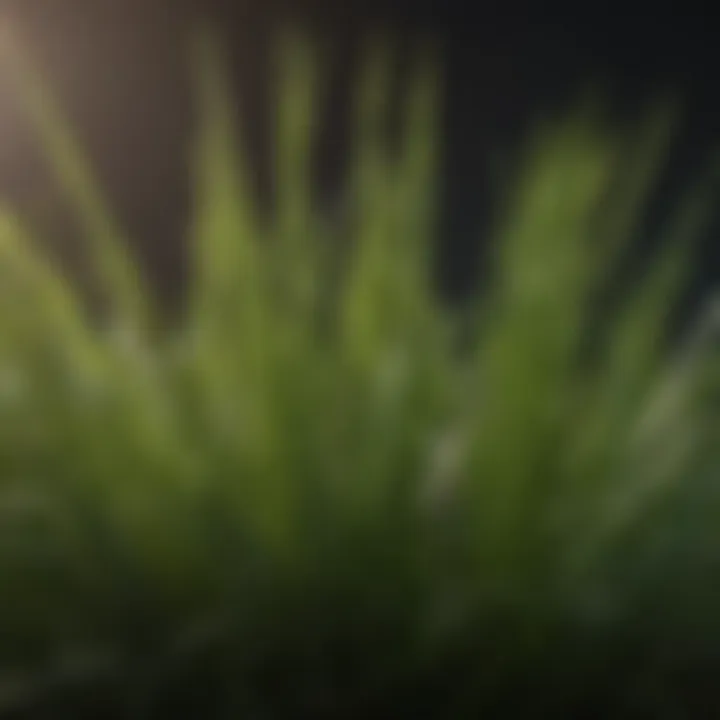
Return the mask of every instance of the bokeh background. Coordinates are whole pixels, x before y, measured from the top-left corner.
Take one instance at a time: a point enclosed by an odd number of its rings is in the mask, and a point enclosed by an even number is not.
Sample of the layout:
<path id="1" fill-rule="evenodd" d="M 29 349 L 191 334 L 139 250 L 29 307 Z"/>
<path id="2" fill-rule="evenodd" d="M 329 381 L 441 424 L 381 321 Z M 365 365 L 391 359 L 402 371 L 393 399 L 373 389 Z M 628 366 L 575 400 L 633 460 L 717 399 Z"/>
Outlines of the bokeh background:
<path id="1" fill-rule="evenodd" d="M 473 3 L 454 0 L 123 0 L 5 0 L 0 8 L 0 21 L 12 32 L 22 33 L 77 129 L 103 183 L 170 306 L 182 293 L 185 271 L 181 245 L 189 204 L 187 161 L 192 124 L 187 38 L 199 19 L 211 19 L 221 28 L 231 46 L 235 84 L 259 194 L 269 198 L 269 115 L 272 96 L 269 59 L 274 31 L 290 22 L 310 30 L 325 48 L 328 87 L 317 161 L 317 185 L 330 210 L 337 213 L 347 155 L 349 99 L 353 91 L 353 74 L 364 39 L 384 31 L 397 49 L 397 87 L 402 87 L 403 70 L 418 41 L 430 39 L 438 48 L 445 72 L 443 227 L 438 276 L 448 297 L 464 297 L 473 286 L 496 200 L 521 138 L 542 116 L 560 112 L 590 87 L 604 93 L 618 122 L 635 117 L 652 100 L 666 95 L 682 102 L 684 120 L 648 221 L 648 238 L 662 224 L 664 207 L 706 160 L 720 126 L 720 102 L 716 90 L 716 70 L 720 57 L 714 20 L 690 5 L 668 9 L 656 5 L 650 14 L 629 6 L 595 4 L 555 10 L 533 2 Z M 26 209 L 36 222 L 46 222 L 61 253 L 70 253 L 73 220 L 58 196 L 32 135 L 6 86 L 0 73 L 0 195 Z M 707 289 L 720 270 L 720 252 L 712 241 L 718 223 L 707 235 L 688 306 Z"/>
<path id="2" fill-rule="evenodd" d="M 707 17 L 653 8 L 650 16 L 598 5 L 552 14 L 550 8 L 517 3 L 139 0 L 6 0 L 0 3 L 0 198 L 22 216 L 0 209 L 0 718 L 11 717 L 502 717 L 532 712 L 541 717 L 720 717 L 715 682 L 720 661 L 720 605 L 718 356 L 708 302 L 720 276 L 718 208 L 694 256 L 694 223 L 717 188 L 695 185 L 717 161 L 718 117 L 713 26 Z M 274 40 L 287 24 L 310 35 L 324 71 L 317 139 L 307 194 L 304 132 L 312 123 L 310 70 L 300 45 L 279 77 Z M 432 51 L 440 61 L 442 166 L 434 186 L 432 102 L 423 85 L 408 118 L 401 117 L 414 59 Z M 390 75 L 391 99 L 388 158 L 377 85 L 361 83 L 363 54 L 383 35 L 394 51 Z M 173 324 L 163 326 L 123 250 L 126 235 Z M 682 110 L 678 133 L 657 179 L 654 165 L 666 130 L 663 101 Z M 234 108 L 240 110 L 252 199 L 235 173 Z M 230 54 L 229 69 L 208 45 L 190 43 L 202 20 L 209 20 Z M 98 292 L 99 318 L 90 312 L 54 260 L 81 286 Z M 98 178 L 88 178 L 63 129 L 66 117 Z M 447 301 L 468 301 L 466 314 L 438 303 L 424 273 L 429 265 Z M 570 113 L 587 94 L 601 101 L 599 117 Z M 692 321 L 681 347 L 665 345 L 667 330 Z M 692 276 L 675 317 L 675 295 L 691 253 Z M 632 216 L 648 183 L 656 190 L 638 226 Z M 101 190 L 125 227 L 119 233 L 97 196 Z M 430 228 L 436 190 L 440 195 L 440 228 Z M 438 253 L 428 265 L 424 243 L 434 238 Z M 45 88 L 62 105 L 43 104 Z"/>

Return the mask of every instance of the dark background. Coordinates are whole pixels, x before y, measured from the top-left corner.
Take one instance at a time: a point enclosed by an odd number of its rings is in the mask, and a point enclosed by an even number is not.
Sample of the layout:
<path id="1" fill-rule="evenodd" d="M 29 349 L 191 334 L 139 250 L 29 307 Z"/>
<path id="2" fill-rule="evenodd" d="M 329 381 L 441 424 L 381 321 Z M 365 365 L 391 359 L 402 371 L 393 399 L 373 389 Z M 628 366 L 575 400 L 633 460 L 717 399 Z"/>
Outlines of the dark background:
<path id="1" fill-rule="evenodd" d="M 478 249 L 492 214 L 494 186 L 490 170 L 506 163 L 520 136 L 541 114 L 560 110 L 590 84 L 598 84 L 606 90 L 619 117 L 634 117 L 656 94 L 670 91 L 681 96 L 686 109 L 684 126 L 647 229 L 662 221 L 665 205 L 706 162 L 720 130 L 720 103 L 716 93 L 717 24 L 699 12 L 650 6 L 648 10 L 577 3 L 577 10 L 552 13 L 546 4 L 391 0 L 384 2 L 276 0 L 175 0 L 6 0 L 0 6 L 0 23 L 19 28 L 79 132 L 105 187 L 164 295 L 172 301 L 183 286 L 182 239 L 188 211 L 188 145 L 192 124 L 187 45 L 189 28 L 199 15 L 214 17 L 231 45 L 237 87 L 259 192 L 267 194 L 268 99 L 271 95 L 266 59 L 273 28 L 289 19 L 303 23 L 332 48 L 332 87 L 319 149 L 319 188 L 330 204 L 340 183 L 347 132 L 346 112 L 357 48 L 362 38 L 379 29 L 389 30 L 398 44 L 400 60 L 407 57 L 416 37 L 429 34 L 441 49 L 446 79 L 443 243 L 439 274 L 448 293 L 458 296 L 471 287 Z M 60 250 L 75 232 L 71 217 L 54 187 L 29 130 L 3 80 L 0 67 L 0 194 L 37 219 Z M 716 228 L 708 233 L 695 286 L 698 295 L 720 274 L 720 253 L 715 247 Z"/>

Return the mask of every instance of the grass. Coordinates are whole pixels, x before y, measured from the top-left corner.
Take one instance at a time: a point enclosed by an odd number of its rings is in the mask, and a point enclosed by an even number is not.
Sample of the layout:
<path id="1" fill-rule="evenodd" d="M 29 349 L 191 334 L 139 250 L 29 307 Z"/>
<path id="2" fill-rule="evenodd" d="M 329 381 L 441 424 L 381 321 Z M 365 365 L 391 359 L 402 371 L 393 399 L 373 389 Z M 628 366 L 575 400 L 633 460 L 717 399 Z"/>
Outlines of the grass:
<path id="1" fill-rule="evenodd" d="M 196 48 L 198 120 L 188 309 L 180 326 L 162 327 L 149 288 L 57 109 L 23 55 L 6 46 L 39 138 L 83 224 L 103 303 L 99 318 L 9 209 L 0 219 L 0 616 L 0 717 L 365 717 L 369 715 L 508 716 L 515 711 L 551 716 L 684 717 L 705 699 L 704 678 L 716 668 L 718 545 L 716 356 L 706 334 L 693 331 L 680 346 L 667 343 L 668 321 L 693 258 L 693 242 L 714 199 L 711 182 L 692 189 L 644 272 L 598 319 L 597 307 L 632 244 L 673 130 L 672 115 L 656 107 L 632 133 L 613 133 L 591 106 L 534 134 L 496 233 L 493 279 L 465 318 L 437 300 L 432 275 L 437 170 L 437 80 L 431 63 L 420 65 L 406 110 L 401 152 L 390 156 L 383 139 L 387 72 L 379 47 L 359 85 L 354 169 L 350 179 L 351 228 L 341 231 L 324 223 L 307 182 L 318 81 L 308 47 L 290 37 L 283 46 L 277 119 L 274 221 L 262 223 L 252 200 L 220 52 L 202 37 Z M 457 343 L 466 324 L 471 341 Z"/>

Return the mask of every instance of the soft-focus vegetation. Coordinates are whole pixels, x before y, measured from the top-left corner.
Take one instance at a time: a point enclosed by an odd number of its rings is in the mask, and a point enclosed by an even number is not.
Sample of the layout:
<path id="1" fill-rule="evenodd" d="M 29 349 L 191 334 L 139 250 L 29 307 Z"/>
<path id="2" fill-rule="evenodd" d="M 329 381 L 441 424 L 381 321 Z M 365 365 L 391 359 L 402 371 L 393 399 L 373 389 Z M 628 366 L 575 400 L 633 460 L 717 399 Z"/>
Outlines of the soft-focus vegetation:
<path id="1" fill-rule="evenodd" d="M 308 47 L 289 38 L 284 51 L 277 117 L 276 207 L 272 224 L 261 220 L 251 197 L 220 55 L 209 40 L 197 44 L 198 129 L 194 173 L 196 206 L 190 239 L 192 278 L 184 321 L 169 329 L 160 322 L 149 290 L 69 133 L 27 63 L 14 54 L 19 88 L 67 195 L 82 219 L 102 304 L 93 312 L 9 209 L 0 221 L 0 717 L 333 717 L 512 717 L 515 711 L 543 717 L 689 717 L 709 703 L 720 635 L 720 566 L 716 360 L 704 314 L 680 343 L 667 343 L 666 332 L 715 188 L 704 183 L 687 195 L 650 263 L 625 292 L 610 284 L 627 256 L 672 132 L 671 115 L 656 108 L 632 133 L 610 129 L 590 107 L 534 135 L 498 226 L 491 284 L 463 316 L 438 301 L 433 282 L 438 82 L 431 62 L 419 67 L 407 104 L 400 152 L 388 153 L 383 136 L 387 75 L 381 51 L 373 54 L 359 86 L 354 168 L 349 187 L 347 227 L 330 226 L 316 208 L 308 177 L 318 85 Z"/>

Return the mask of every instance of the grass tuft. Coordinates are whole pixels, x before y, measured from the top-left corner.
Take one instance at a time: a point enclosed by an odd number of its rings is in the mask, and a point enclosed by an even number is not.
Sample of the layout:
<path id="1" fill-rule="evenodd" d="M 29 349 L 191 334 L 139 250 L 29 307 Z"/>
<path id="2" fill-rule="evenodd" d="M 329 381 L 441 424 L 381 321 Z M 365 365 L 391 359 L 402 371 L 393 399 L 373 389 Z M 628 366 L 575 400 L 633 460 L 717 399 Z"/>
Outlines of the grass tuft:
<path id="1" fill-rule="evenodd" d="M 630 139 L 617 137 L 585 110 L 533 137 L 495 241 L 492 285 L 473 309 L 472 341 L 458 351 L 456 316 L 435 297 L 432 272 L 438 173 L 438 89 L 434 63 L 419 65 L 406 108 L 400 153 L 390 154 L 385 143 L 388 59 L 378 47 L 359 83 L 355 155 L 348 200 L 354 221 L 344 237 L 328 234 L 309 183 L 319 82 L 310 45 L 289 36 L 279 53 L 275 221 L 261 225 L 251 200 L 222 53 L 208 34 L 194 46 L 198 109 L 189 307 L 181 327 L 154 332 L 151 295 L 56 108 L 23 55 L 13 54 L 29 116 L 87 230 L 90 253 L 114 314 L 106 324 L 93 323 L 77 291 L 37 248 L 21 221 L 6 209 L 0 216 L 0 595 L 0 715 L 18 708 L 37 718 L 50 707 L 54 717 L 367 717 L 369 713 L 477 716 L 482 711 L 508 716 L 516 709 L 571 717 L 590 709 L 609 715 L 691 707 L 702 691 L 700 671 L 715 667 L 711 648 L 720 638 L 713 588 L 720 549 L 716 533 L 718 472 L 717 359 L 706 339 L 670 346 L 665 334 L 716 187 L 693 189 L 651 263 L 600 325 L 595 308 L 634 236 L 671 136 L 672 114 L 654 108 Z"/>

